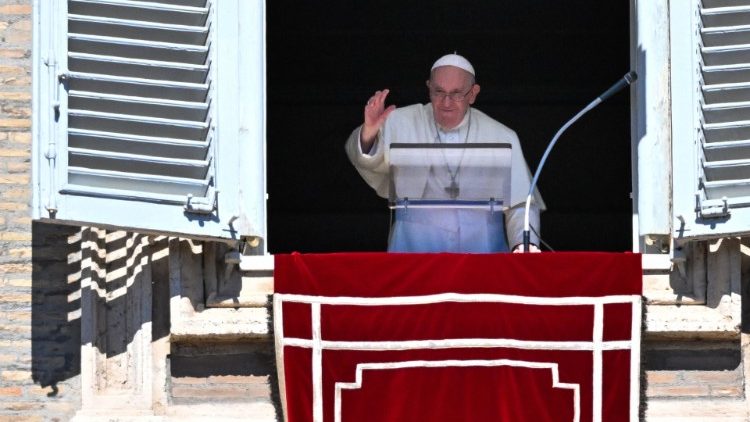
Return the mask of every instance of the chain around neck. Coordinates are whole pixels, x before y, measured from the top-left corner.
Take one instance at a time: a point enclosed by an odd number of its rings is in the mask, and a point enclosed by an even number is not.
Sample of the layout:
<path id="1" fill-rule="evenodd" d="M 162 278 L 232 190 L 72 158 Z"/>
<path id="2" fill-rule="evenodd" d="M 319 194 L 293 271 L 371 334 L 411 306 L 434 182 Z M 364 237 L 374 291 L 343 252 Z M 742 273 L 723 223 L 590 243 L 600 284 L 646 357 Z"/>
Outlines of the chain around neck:
<path id="1" fill-rule="evenodd" d="M 459 188 L 457 180 L 461 167 L 465 152 L 465 148 L 461 151 L 461 156 L 455 170 L 451 169 L 447 159 L 445 156 L 445 152 L 443 150 L 443 157 L 446 169 L 451 181 L 450 186 L 445 188 L 446 192 L 450 193 L 451 199 L 457 199 L 459 192 Z M 471 127 L 472 118 L 471 108 L 467 110 L 468 115 L 468 119 L 466 132 L 463 143 L 465 144 L 468 142 L 468 138 Z M 436 131 L 437 142 L 443 145 L 443 141 L 440 135 L 440 129 L 437 124 L 437 120 L 434 120 Z M 459 129 L 458 128 L 460 134 L 460 127 Z"/>

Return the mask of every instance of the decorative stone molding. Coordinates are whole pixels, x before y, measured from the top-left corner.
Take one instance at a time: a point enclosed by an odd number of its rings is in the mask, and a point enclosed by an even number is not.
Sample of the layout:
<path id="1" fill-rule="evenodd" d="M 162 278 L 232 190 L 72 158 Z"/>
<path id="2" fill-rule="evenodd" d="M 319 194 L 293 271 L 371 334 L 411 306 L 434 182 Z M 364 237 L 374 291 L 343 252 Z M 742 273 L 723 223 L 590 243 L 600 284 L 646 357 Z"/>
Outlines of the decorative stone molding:
<path id="1" fill-rule="evenodd" d="M 219 341 L 223 344 L 251 339 L 267 342 L 270 335 L 269 309 L 265 305 L 268 296 L 253 307 L 213 308 L 206 307 L 207 295 L 204 290 L 207 272 L 217 273 L 219 267 L 214 263 L 215 251 L 223 249 L 211 243 L 162 236 L 156 237 L 119 231 L 111 232 L 95 228 L 84 228 L 81 233 L 81 320 L 82 328 L 81 365 L 82 405 L 73 420 L 79 422 L 107 420 L 120 421 L 212 420 L 216 417 L 229 420 L 252 416 L 257 420 L 277 421 L 276 411 L 270 396 L 265 400 L 244 402 L 223 410 L 208 403 L 171 405 L 169 397 L 169 356 L 177 342 L 185 341 L 198 346 L 203 342 Z M 251 277 L 240 275 L 239 260 L 225 278 L 217 277 L 225 292 L 232 280 L 241 281 Z"/>
<path id="2" fill-rule="evenodd" d="M 153 250 L 147 236 L 119 231 L 111 232 L 94 228 L 84 228 L 82 232 L 81 293 L 81 337 L 82 341 L 81 362 L 82 405 L 74 420 L 79 421 L 110 419 L 126 420 L 130 418 L 141 420 L 161 420 L 154 410 L 167 405 L 163 386 L 166 379 L 164 350 L 155 343 L 152 334 L 152 276 L 151 267 Z"/>
<path id="3" fill-rule="evenodd" d="M 685 244 L 668 265 L 664 265 L 664 259 L 644 256 L 644 294 L 647 306 L 645 338 L 682 338 L 723 339 L 738 338 L 742 319 L 741 288 L 743 277 L 747 278 L 750 249 L 747 245 L 748 241 L 737 238 L 723 238 L 710 241 L 698 241 Z"/>
<path id="4" fill-rule="evenodd" d="M 173 238 L 169 240 L 169 264 L 171 323 L 171 334 L 173 340 L 191 339 L 195 337 L 214 340 L 219 339 L 266 338 L 271 335 L 270 320 L 270 302 L 268 298 L 272 291 L 272 276 L 264 272 L 259 278 L 240 270 L 237 264 L 227 267 L 223 258 L 227 251 L 221 244 L 205 243 Z"/>

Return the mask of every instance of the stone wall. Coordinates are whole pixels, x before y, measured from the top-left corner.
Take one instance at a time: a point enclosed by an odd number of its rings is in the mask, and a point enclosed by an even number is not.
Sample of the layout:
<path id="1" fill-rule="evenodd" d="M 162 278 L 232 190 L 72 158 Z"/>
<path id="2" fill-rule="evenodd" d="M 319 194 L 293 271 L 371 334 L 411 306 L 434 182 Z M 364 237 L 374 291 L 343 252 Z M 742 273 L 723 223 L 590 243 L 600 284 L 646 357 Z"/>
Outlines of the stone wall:
<path id="1" fill-rule="evenodd" d="M 739 338 L 737 341 L 671 341 L 649 342 L 643 364 L 646 371 L 646 396 L 651 398 L 686 399 L 744 399 L 744 372 Z"/>
<path id="2" fill-rule="evenodd" d="M 31 69 L 32 11 L 31 0 L 1 0 L 0 5 L 0 341 L 0 421 L 68 420 L 80 405 L 80 334 L 76 296 L 77 287 L 75 278 L 70 279 L 79 249 L 76 238 L 77 228 L 34 223 L 30 221 L 31 185 Z"/>
<path id="3" fill-rule="evenodd" d="M 720 421 L 747 421 L 750 416 L 746 380 L 750 374 L 747 359 L 747 301 L 741 300 L 747 295 L 750 278 L 750 240 L 743 238 L 725 238 L 684 245 L 685 260 L 674 265 L 665 255 L 662 265 L 649 266 L 648 259 L 644 259 L 644 294 L 647 306 L 642 358 L 644 397 L 643 409 L 649 422 L 681 420 Z"/>
<path id="4" fill-rule="evenodd" d="M 86 412 L 81 413 L 84 397 L 101 400 L 96 392 L 103 389 L 101 380 L 110 381 L 126 371 L 111 371 L 96 366 L 96 359 L 82 355 L 82 349 L 89 355 L 92 347 L 82 347 L 82 297 L 91 299 L 91 290 L 81 288 L 82 279 L 94 269 L 90 265 L 82 267 L 83 254 L 91 248 L 82 246 L 82 236 L 92 232 L 78 228 L 30 221 L 31 190 L 32 18 L 32 0 L 0 0 L 0 196 L 0 421 L 67 421 L 77 416 L 85 421 Z M 169 268 L 154 260 L 153 301 L 154 350 L 166 349 L 156 366 L 167 365 L 168 376 L 160 381 L 166 387 L 152 393 L 163 407 L 154 406 L 153 413 L 177 419 L 202 413 L 221 420 L 251 415 L 259 417 L 258 402 L 263 414 L 275 420 L 272 399 L 275 374 L 273 346 L 267 333 L 258 338 L 235 341 L 208 341 L 178 326 L 183 341 L 169 344 L 170 292 Z M 121 361 L 128 358 L 128 354 L 112 353 L 118 330 L 112 329 L 106 339 L 107 349 L 97 343 L 96 348 L 113 356 L 105 361 Z M 115 242 L 105 250 L 106 265 L 100 269 L 105 275 L 115 272 L 117 248 Z M 175 286 L 185 281 L 187 290 L 192 280 L 202 292 L 202 271 L 176 281 Z M 101 378 L 89 379 L 81 376 L 82 360 L 86 369 L 105 370 Z M 108 276 L 107 287 L 119 281 Z M 232 310 L 216 311 L 220 313 L 240 313 Z M 143 292 L 127 292 L 136 297 Z M 143 386 L 131 385 L 133 391 Z M 108 302 L 108 310 L 116 309 Z M 240 317 L 245 322 L 253 318 Z M 268 323 L 263 316 L 263 328 Z"/>

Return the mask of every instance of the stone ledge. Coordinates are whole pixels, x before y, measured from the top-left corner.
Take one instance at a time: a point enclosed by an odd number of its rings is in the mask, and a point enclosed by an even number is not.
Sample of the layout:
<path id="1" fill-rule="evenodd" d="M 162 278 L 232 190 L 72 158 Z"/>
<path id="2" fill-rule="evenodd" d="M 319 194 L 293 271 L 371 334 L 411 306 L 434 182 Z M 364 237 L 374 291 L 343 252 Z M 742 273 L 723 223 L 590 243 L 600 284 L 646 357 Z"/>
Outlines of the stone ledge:
<path id="1" fill-rule="evenodd" d="M 670 271 L 672 267 L 672 263 L 669 254 L 647 254 L 645 253 L 641 255 L 642 261 L 642 267 L 644 272 L 657 271 L 662 272 L 666 272 Z"/>
<path id="2" fill-rule="evenodd" d="M 100 410 L 82 410 L 77 412 L 75 416 L 71 420 L 71 422 L 100 422 L 104 420 L 108 422 L 160 422 L 165 421 L 164 417 L 154 415 L 153 411 L 131 411 L 121 410 L 104 409 Z"/>
<path id="3" fill-rule="evenodd" d="M 645 318 L 646 326 L 644 336 L 648 338 L 687 338 L 698 337 L 706 339 L 737 339 L 740 334 L 739 322 L 730 317 L 723 314 L 717 309 L 701 306 L 657 305 L 647 305 Z"/>
<path id="4" fill-rule="evenodd" d="M 246 273 L 241 278 L 239 290 L 235 296 L 222 296 L 212 293 L 206 298 L 206 307 L 234 308 L 239 307 L 265 307 L 271 305 L 274 285 L 272 276 L 256 276 L 251 273 Z"/>
<path id="5" fill-rule="evenodd" d="M 259 308 L 238 308 L 234 309 L 222 308 L 209 308 L 189 315 L 185 315 L 177 321 L 172 321 L 171 334 L 173 340 L 181 340 L 199 337 L 206 339 L 230 339 L 234 340 L 244 338 L 266 338 L 271 335 L 271 317 L 269 308 L 265 307 Z"/>
<path id="6" fill-rule="evenodd" d="M 648 305 L 700 305 L 705 304 L 705 294 L 703 298 L 698 298 L 691 292 L 685 292 L 673 286 L 670 274 L 644 274 L 643 279 L 643 293 L 645 300 Z"/>
<path id="7" fill-rule="evenodd" d="M 216 404 L 182 405 L 169 406 L 166 410 L 166 420 L 173 421 L 188 421 L 193 422 L 204 421 L 208 422 L 234 420 L 266 422 L 278 422 L 282 418 L 277 418 L 276 409 L 271 403 L 258 403 L 240 404 L 234 403 L 229 405 L 218 403 Z"/>
<path id="8" fill-rule="evenodd" d="M 242 271 L 274 271 L 274 256 L 270 254 L 264 255 L 241 255 L 240 260 L 239 266 Z"/>
<path id="9" fill-rule="evenodd" d="M 671 399 L 649 400 L 646 405 L 645 422 L 672 422 L 685 421 L 718 422 L 746 422 L 749 416 L 747 403 L 740 399 L 729 399 L 697 400 L 693 398 L 687 399 Z"/>

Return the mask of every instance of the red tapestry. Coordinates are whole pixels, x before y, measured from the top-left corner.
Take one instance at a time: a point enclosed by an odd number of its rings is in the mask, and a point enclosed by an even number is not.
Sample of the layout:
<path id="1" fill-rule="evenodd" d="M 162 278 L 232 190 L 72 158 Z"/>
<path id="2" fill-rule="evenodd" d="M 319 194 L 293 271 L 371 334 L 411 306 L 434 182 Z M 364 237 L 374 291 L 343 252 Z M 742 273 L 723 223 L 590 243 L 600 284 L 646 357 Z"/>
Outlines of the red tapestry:
<path id="1" fill-rule="evenodd" d="M 274 327 L 280 390 L 287 422 L 431 421 L 638 421 L 641 308 L 641 258 L 639 254 L 589 253 L 499 254 L 416 254 L 350 253 L 342 254 L 276 255 L 275 263 Z"/>

